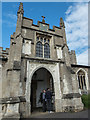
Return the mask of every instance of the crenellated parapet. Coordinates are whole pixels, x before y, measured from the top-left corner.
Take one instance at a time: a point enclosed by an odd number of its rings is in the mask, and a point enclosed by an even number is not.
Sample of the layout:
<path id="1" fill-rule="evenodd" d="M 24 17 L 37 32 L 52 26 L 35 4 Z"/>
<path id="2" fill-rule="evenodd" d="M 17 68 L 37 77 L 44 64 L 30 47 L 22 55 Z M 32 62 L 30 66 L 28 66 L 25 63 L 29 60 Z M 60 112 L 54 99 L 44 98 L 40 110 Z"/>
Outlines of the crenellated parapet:
<path id="1" fill-rule="evenodd" d="M 3 49 L 3 47 L 0 47 L 0 66 L 3 66 L 4 67 L 7 62 L 9 58 L 9 48 Z"/>
<path id="2" fill-rule="evenodd" d="M 53 29 L 50 29 L 49 25 L 50 27 L 50 25 L 44 22 L 39 21 L 38 20 L 37 25 L 33 24 L 33 20 L 29 18 L 23 17 L 23 21 L 22 28 L 33 29 L 33 30 L 42 31 L 47 33 L 47 32 L 54 35 L 63 37 L 62 32 L 62 28 L 57 26 L 53 26 Z"/>
<path id="3" fill-rule="evenodd" d="M 0 56 L 1 54 L 4 55 L 9 55 L 9 48 L 3 49 L 3 47 L 0 47 Z"/>

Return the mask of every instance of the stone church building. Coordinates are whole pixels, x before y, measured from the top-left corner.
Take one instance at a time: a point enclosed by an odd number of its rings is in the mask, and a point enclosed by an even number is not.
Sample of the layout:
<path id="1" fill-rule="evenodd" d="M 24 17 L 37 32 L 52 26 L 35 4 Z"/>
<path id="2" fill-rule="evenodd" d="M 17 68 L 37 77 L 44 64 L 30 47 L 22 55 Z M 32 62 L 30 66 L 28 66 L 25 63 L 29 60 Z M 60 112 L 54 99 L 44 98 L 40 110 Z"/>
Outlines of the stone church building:
<path id="1" fill-rule="evenodd" d="M 0 71 L 1 75 L 0 82 L 0 114 L 3 117 L 13 116 L 14 117 L 21 117 L 25 118 L 30 116 L 33 112 L 36 109 L 41 107 L 41 104 L 38 102 L 39 100 L 40 93 L 43 89 L 50 88 L 54 95 L 53 98 L 53 110 L 56 112 L 60 112 L 79 111 L 83 110 L 83 104 L 81 99 L 81 95 L 83 94 L 87 94 L 89 91 L 90 87 L 88 74 L 89 66 L 79 65 L 77 63 L 75 52 L 74 50 L 69 51 L 67 44 L 65 30 L 65 26 L 62 18 L 60 18 L 60 27 L 54 26 L 53 25 L 53 29 L 49 29 L 49 24 L 45 23 L 44 16 L 41 17 L 43 17 L 42 22 L 40 21 L 39 20 L 37 25 L 33 24 L 33 20 L 29 18 L 24 17 L 23 3 L 20 3 L 19 9 L 17 13 L 17 20 L 16 31 L 11 35 L 10 48 L 6 48 L 4 51 L 2 47 L 0 47 Z"/>

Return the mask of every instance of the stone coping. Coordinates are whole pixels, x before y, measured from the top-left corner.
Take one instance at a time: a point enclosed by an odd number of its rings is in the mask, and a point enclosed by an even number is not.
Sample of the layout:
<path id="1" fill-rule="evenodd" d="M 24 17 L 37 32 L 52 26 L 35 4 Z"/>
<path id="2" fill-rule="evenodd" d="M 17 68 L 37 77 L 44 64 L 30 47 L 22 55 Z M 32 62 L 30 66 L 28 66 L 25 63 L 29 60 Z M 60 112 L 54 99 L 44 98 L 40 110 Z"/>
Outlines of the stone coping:
<path id="1" fill-rule="evenodd" d="M 56 60 L 49 59 L 47 58 L 48 59 L 36 57 L 35 58 L 28 56 L 26 56 L 22 55 L 23 60 L 24 59 L 37 61 L 42 62 L 44 62 L 49 63 L 47 62 L 58 63 L 56 62 L 60 63 L 58 62 L 64 63 L 64 61 L 60 60 L 62 59 Z"/>
<path id="2" fill-rule="evenodd" d="M 82 68 L 86 67 L 84 68 L 90 68 L 90 66 L 84 65 L 72 64 L 70 65 L 73 67 L 84 67 Z"/>
<path id="3" fill-rule="evenodd" d="M 4 98 L 0 98 L 0 104 L 13 104 L 22 102 L 26 102 L 25 96 L 19 96 L 17 97 L 12 97 Z"/>
<path id="4" fill-rule="evenodd" d="M 63 99 L 67 99 L 80 98 L 81 97 L 80 93 L 71 93 L 67 94 L 63 94 L 62 100 Z"/>

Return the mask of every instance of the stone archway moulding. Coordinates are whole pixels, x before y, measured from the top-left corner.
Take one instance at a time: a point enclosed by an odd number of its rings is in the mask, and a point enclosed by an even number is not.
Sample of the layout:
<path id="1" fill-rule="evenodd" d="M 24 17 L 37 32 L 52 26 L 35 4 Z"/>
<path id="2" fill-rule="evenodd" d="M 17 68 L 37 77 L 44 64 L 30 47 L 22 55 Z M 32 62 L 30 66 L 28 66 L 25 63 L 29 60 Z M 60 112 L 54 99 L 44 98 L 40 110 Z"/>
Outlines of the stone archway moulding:
<path id="1" fill-rule="evenodd" d="M 32 70 L 31 76 L 30 74 L 31 78 L 30 76 L 31 80 L 33 75 L 35 72 L 36 71 L 41 68 L 45 68 L 48 72 L 49 71 L 53 78 L 54 79 L 55 79 L 53 75 L 53 72 L 55 71 L 51 71 L 51 69 L 45 65 L 41 65 L 37 66 L 34 70 Z"/>
<path id="2" fill-rule="evenodd" d="M 59 69 L 59 63 L 51 64 L 44 64 L 33 62 L 27 61 L 27 77 L 26 86 L 26 90 L 25 94 L 26 100 L 28 104 L 27 108 L 28 107 L 29 114 L 31 111 L 31 105 L 30 101 L 31 91 L 31 83 L 32 77 L 35 72 L 36 71 L 41 68 L 44 68 L 48 70 L 51 74 L 53 78 L 54 87 L 55 93 L 55 99 L 61 99 L 62 96 L 61 95 L 60 78 Z"/>

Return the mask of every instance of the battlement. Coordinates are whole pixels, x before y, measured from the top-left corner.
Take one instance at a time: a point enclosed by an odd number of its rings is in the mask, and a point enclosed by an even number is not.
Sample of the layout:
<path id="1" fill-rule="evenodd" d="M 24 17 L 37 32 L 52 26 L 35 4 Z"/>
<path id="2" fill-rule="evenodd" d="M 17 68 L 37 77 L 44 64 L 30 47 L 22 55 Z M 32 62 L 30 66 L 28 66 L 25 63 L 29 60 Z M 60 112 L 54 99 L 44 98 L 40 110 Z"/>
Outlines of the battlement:
<path id="1" fill-rule="evenodd" d="M 39 21 L 38 20 L 37 25 L 33 24 L 33 19 L 28 18 L 24 17 L 23 18 L 23 22 L 22 27 L 24 28 L 37 30 L 50 33 L 58 35 L 63 37 L 62 32 L 61 32 L 63 28 L 64 27 L 59 26 L 61 27 L 53 26 L 53 29 L 50 29 L 50 25 L 47 23 Z"/>
<path id="2" fill-rule="evenodd" d="M 0 47 L 0 53 L 3 54 L 9 54 L 9 48 L 3 49 L 3 47 Z"/>
<path id="3" fill-rule="evenodd" d="M 0 53 L 3 49 L 3 47 L 0 47 Z"/>
<path id="4" fill-rule="evenodd" d="M 71 54 L 75 54 L 75 50 L 71 50 Z"/>

